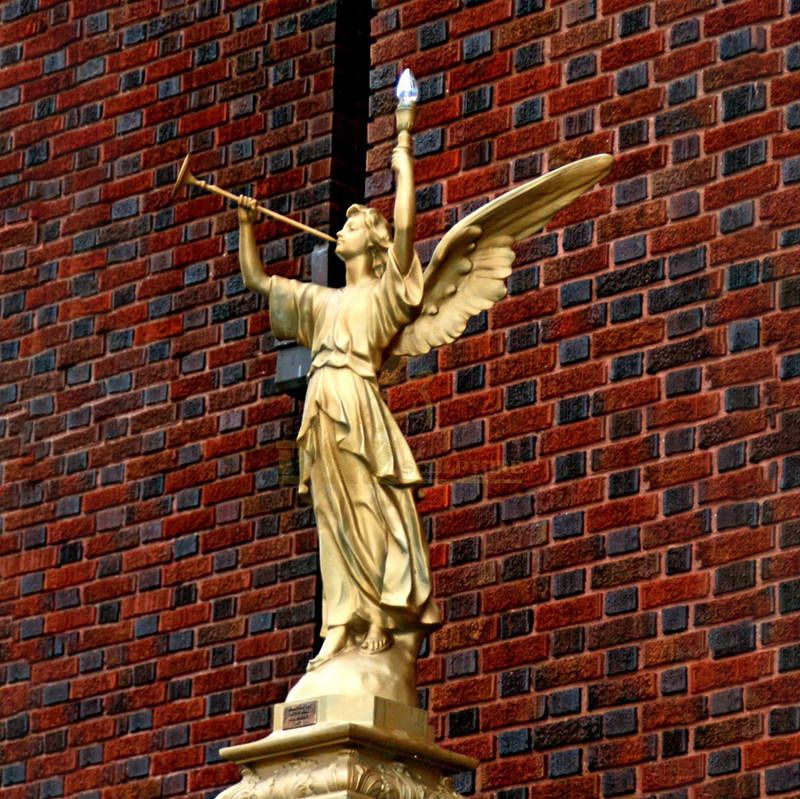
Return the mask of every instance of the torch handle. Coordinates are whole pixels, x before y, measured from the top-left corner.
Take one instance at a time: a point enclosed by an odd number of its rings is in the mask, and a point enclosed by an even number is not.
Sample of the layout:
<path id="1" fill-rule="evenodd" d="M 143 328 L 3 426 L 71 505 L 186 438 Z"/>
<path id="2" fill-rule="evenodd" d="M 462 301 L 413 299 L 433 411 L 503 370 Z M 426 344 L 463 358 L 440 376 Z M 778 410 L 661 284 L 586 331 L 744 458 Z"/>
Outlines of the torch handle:
<path id="1" fill-rule="evenodd" d="M 288 217 L 273 211 L 261 205 L 257 205 L 256 208 L 267 216 L 274 219 L 285 223 L 324 240 L 331 242 L 336 243 L 336 239 L 329 235 Z M 203 180 L 197 180 L 195 185 L 201 188 L 231 200 L 238 204 L 238 197 L 232 193 L 213 184 L 210 184 Z"/>

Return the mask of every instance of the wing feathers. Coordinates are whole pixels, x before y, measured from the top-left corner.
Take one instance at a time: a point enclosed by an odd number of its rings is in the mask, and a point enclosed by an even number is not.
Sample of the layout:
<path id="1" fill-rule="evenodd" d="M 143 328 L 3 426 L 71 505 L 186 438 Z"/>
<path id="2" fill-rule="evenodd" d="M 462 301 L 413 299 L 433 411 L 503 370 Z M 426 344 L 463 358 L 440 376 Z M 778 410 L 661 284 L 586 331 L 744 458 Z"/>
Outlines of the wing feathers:
<path id="1" fill-rule="evenodd" d="M 506 294 L 505 280 L 510 275 L 514 258 L 513 243 L 540 231 L 553 216 L 605 176 L 614 164 L 610 155 L 596 155 L 562 167 L 512 190 L 472 212 L 447 232 L 436 248 L 424 276 L 424 294 L 419 316 L 402 331 L 387 353 L 387 357 L 398 355 L 420 355 L 439 345 L 453 341 L 462 334 L 470 317 L 489 308 Z"/>

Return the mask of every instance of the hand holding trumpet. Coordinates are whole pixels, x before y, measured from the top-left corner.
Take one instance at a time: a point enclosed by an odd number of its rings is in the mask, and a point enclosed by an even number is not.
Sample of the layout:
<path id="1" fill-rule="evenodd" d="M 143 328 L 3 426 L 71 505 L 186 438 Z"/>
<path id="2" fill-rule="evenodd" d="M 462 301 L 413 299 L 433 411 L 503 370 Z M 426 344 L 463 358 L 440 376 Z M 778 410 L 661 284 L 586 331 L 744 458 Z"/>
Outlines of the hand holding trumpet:
<path id="1" fill-rule="evenodd" d="M 257 202 L 255 198 L 250 198 L 244 195 L 239 195 L 237 199 L 238 205 L 238 220 L 240 224 L 252 225 L 258 222 L 261 215 Z"/>

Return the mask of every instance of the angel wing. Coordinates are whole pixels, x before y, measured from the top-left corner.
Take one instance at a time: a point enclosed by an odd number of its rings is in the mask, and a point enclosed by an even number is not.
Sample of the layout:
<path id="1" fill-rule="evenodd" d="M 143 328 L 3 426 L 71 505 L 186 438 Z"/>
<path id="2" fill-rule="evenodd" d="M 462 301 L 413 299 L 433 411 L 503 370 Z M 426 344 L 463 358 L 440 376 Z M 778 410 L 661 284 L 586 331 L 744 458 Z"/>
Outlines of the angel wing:
<path id="1" fill-rule="evenodd" d="M 561 167 L 506 193 L 471 213 L 448 231 L 436 247 L 424 275 L 424 290 L 420 312 L 416 319 L 404 328 L 387 350 L 386 357 L 424 354 L 433 348 L 453 341 L 462 334 L 470 317 L 489 308 L 506 294 L 505 280 L 509 276 L 514 258 L 513 243 L 540 231 L 555 214 L 608 174 L 613 164 L 613 157 L 601 153 Z"/>

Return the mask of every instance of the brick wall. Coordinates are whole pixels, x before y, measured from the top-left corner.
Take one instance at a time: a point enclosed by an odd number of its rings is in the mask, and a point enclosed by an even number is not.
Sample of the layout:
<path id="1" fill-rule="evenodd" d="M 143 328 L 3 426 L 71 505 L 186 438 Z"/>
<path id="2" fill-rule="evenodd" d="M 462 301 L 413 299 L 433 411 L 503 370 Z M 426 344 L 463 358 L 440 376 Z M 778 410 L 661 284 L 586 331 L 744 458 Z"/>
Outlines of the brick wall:
<path id="1" fill-rule="evenodd" d="M 695 799 L 800 795 L 800 493 L 800 188 L 800 4 L 795 0 L 576 0 L 572 2 L 414 0 L 373 3 L 366 193 L 371 204 L 391 209 L 392 85 L 400 66 L 412 66 L 422 91 L 416 141 L 422 257 L 457 217 L 507 187 L 583 155 L 612 151 L 618 163 L 609 180 L 561 214 L 546 233 L 521 245 L 508 299 L 472 322 L 464 339 L 385 376 L 388 399 L 432 485 L 421 500 L 446 626 L 433 637 L 420 664 L 420 693 L 443 744 L 482 759 L 477 774 L 458 777 L 457 788 L 472 796 Z M 194 171 L 230 188 L 245 188 L 318 227 L 337 226 L 359 150 L 348 147 L 358 105 L 342 110 L 339 64 L 353 76 L 364 40 L 347 38 L 359 6 L 298 0 L 193 3 L 14 0 L 0 4 L 0 450 L 2 462 L 0 558 L 0 789 L 8 798 L 210 796 L 237 776 L 217 758 L 220 745 L 262 736 L 270 728 L 269 704 L 280 701 L 312 651 L 318 607 L 313 518 L 294 503 L 292 443 L 299 405 L 274 387 L 276 353 L 264 305 L 245 292 L 237 275 L 235 214 L 207 194 L 167 201 L 178 161 L 191 149 Z M 266 223 L 259 233 L 270 270 L 308 276 L 312 240 Z"/>

